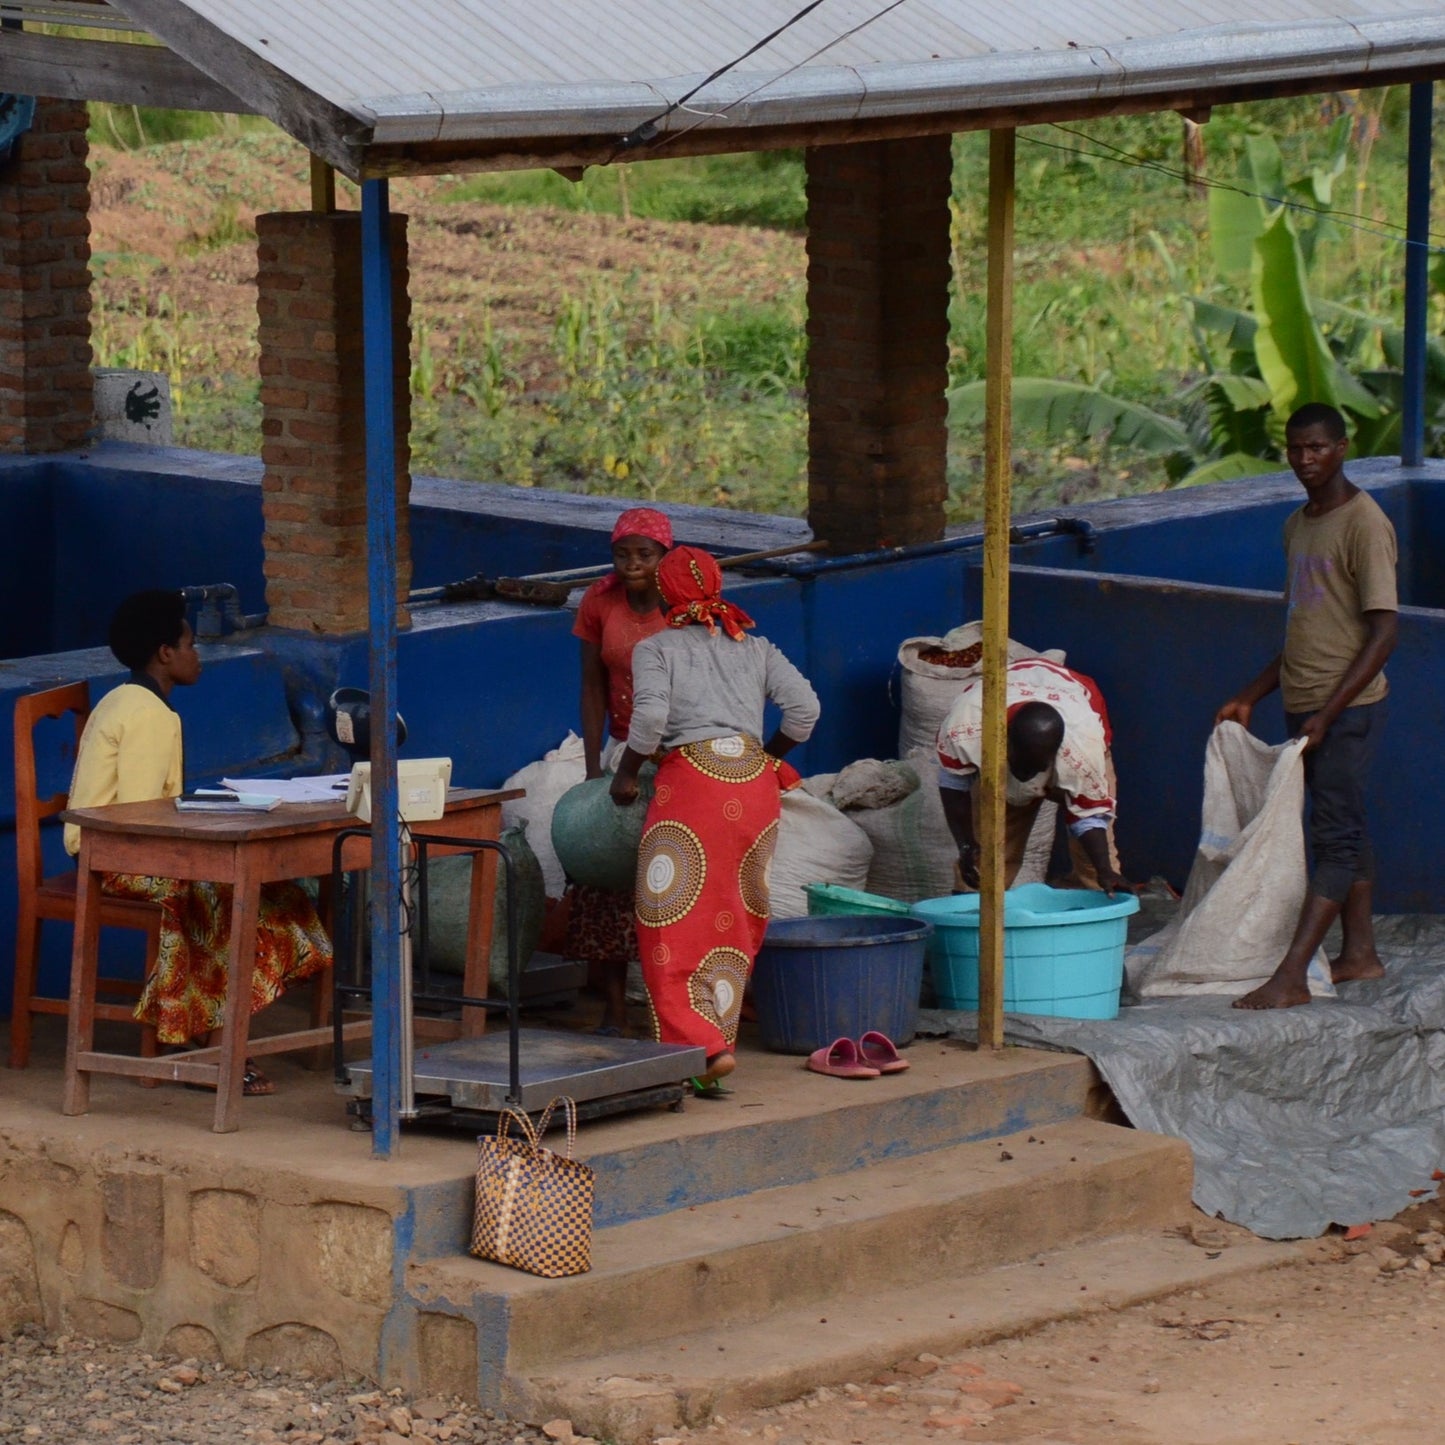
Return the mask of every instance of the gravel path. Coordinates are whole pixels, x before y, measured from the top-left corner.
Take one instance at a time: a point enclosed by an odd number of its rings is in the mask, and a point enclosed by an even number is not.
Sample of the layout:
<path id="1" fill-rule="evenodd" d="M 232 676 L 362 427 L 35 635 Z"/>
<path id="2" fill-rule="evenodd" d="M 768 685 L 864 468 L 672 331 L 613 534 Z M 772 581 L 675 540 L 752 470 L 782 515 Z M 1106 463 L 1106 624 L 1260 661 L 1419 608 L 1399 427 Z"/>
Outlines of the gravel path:
<path id="1" fill-rule="evenodd" d="M 46 1441 L 48 1445 L 318 1445 L 540 1445 L 548 1438 L 534 1429 L 450 1399 L 410 1399 L 400 1390 L 381 1392 L 354 1381 L 319 1381 L 269 1368 L 257 1374 L 193 1360 L 182 1362 L 64 1336 L 46 1340 L 37 1328 L 28 1325 L 0 1346 L 0 1442 Z"/>

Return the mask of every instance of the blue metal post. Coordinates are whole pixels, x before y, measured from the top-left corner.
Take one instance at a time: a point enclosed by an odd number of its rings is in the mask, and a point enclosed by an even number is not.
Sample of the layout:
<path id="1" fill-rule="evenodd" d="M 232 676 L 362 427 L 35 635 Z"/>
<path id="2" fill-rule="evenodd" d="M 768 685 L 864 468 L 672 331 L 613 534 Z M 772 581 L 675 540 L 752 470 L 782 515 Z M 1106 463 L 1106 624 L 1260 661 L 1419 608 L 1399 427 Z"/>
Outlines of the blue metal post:
<path id="1" fill-rule="evenodd" d="M 1401 460 L 1405 466 L 1419 466 L 1424 458 L 1429 239 L 1430 232 L 1433 99 L 1433 83 L 1423 82 L 1410 86 L 1407 180 L 1407 195 Z"/>
<path id="2" fill-rule="evenodd" d="M 401 950 L 400 858 L 394 717 L 397 710 L 396 643 L 396 480 L 389 198 L 386 180 L 363 181 L 361 199 L 365 425 L 369 614 L 369 686 L 371 702 L 372 846 L 370 929 L 373 990 L 373 1156 L 389 1159 L 397 1138 L 400 1100 Z"/>

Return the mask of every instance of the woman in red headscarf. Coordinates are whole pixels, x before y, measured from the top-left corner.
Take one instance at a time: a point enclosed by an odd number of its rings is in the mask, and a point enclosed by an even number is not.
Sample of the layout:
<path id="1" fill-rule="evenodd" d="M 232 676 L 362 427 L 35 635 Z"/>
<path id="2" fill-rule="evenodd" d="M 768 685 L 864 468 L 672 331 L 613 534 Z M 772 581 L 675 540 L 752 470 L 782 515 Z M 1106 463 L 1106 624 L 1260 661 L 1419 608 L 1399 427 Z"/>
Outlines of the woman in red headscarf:
<path id="1" fill-rule="evenodd" d="M 778 760 L 812 733 L 820 708 L 808 681 L 771 642 L 747 631 L 755 625 L 744 611 L 721 597 L 721 572 L 712 556 L 684 545 L 665 555 L 656 574 L 668 628 L 636 646 L 632 656 L 633 706 L 629 739 L 610 791 L 619 806 L 636 801 L 638 769 L 657 748 L 664 752 L 640 848 L 635 900 L 639 953 L 658 1040 L 701 1045 L 709 1066 L 692 1084 L 699 1096 L 716 1097 L 735 1064 L 733 1053 L 744 988 L 771 913 L 768 876 L 778 830 L 780 790 L 797 784 L 797 774 Z M 765 745 L 761 742 L 767 701 L 781 708 L 781 724 Z"/>
<path id="2" fill-rule="evenodd" d="M 665 628 L 656 581 L 657 566 L 673 541 L 669 519 L 657 510 L 639 506 L 621 513 L 611 537 L 613 571 L 585 592 L 572 632 L 580 639 L 581 679 L 580 707 L 587 779 L 604 776 L 602 759 L 604 730 L 617 742 L 626 742 L 632 710 L 632 651 L 637 643 Z M 626 1025 L 625 985 L 628 962 L 637 955 L 631 894 L 576 884 L 570 886 L 566 955 L 587 963 L 605 997 L 604 1010 L 598 1033 L 620 1036 Z"/>

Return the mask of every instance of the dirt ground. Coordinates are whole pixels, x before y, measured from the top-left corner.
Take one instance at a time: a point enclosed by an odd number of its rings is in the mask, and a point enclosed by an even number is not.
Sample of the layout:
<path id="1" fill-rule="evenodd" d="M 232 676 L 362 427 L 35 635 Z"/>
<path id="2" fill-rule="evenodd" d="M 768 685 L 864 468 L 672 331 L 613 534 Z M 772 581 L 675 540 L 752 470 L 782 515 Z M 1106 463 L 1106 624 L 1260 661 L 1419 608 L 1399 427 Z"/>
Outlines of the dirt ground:
<path id="1" fill-rule="evenodd" d="M 1350 1243 L 1337 1234 L 1309 1244 L 1301 1264 L 1244 1276 L 1159 1302 L 1069 1322 L 949 1358 L 920 1357 L 874 1379 L 816 1392 L 806 1400 L 729 1419 L 685 1437 L 699 1445 L 737 1445 L 746 1440 L 782 1445 L 912 1445 L 943 1440 L 1048 1441 L 1071 1445 L 1362 1445 L 1445 1441 L 1445 1267 L 1428 1267 L 1434 1243 L 1417 1244 L 1417 1236 L 1445 1228 L 1445 1200 L 1432 1198 Z M 1198 1242 L 1227 1245 L 1243 1232 L 1205 1222 Z"/>
<path id="2" fill-rule="evenodd" d="M 802 238 L 774 231 L 448 201 L 448 178 L 419 178 L 392 185 L 392 207 L 408 215 L 413 331 L 443 357 L 461 336 L 476 336 L 487 319 L 509 340 L 509 362 L 529 386 L 546 385 L 553 365 L 551 338 L 561 297 L 583 297 L 597 284 L 633 295 L 639 322 L 652 302 L 685 313 L 698 304 L 771 303 L 802 285 Z M 259 213 L 310 208 L 308 161 L 304 150 L 284 136 L 249 133 L 134 152 L 92 150 L 91 240 L 96 284 L 117 342 L 128 343 L 147 316 L 164 322 L 152 343 L 179 347 L 186 367 L 240 376 L 254 375 L 256 314 L 254 217 Z M 356 209 L 355 189 L 342 183 L 337 200 L 342 209 Z"/>

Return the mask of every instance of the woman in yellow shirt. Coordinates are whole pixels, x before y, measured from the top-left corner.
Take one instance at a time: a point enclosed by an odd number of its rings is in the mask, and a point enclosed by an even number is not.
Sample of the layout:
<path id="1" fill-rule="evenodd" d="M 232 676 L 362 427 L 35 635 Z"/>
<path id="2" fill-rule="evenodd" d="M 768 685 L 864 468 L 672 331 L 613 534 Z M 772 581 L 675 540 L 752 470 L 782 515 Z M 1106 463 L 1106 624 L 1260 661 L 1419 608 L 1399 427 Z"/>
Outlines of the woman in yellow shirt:
<path id="1" fill-rule="evenodd" d="M 169 698 L 174 687 L 194 684 L 202 668 L 180 593 L 147 590 L 124 599 L 110 622 L 110 649 L 131 677 L 103 698 L 90 715 L 81 739 L 69 795 L 71 807 L 82 808 L 179 796 L 183 783 L 182 729 Z M 220 1025 L 226 992 L 231 886 L 127 874 L 104 874 L 101 887 L 109 895 L 158 903 L 162 914 L 157 965 L 136 1005 L 136 1018 L 154 1026 L 161 1043 L 182 1044 L 201 1037 Z M 268 883 L 262 890 L 251 1011 L 265 1007 L 290 986 L 331 964 L 332 947 L 310 898 L 296 883 Z M 272 1094 L 275 1086 L 248 1061 L 243 1088 L 247 1095 Z M 79 850 L 79 828 L 67 825 L 64 844 L 72 855 Z"/>

